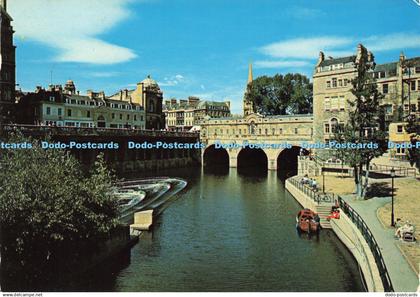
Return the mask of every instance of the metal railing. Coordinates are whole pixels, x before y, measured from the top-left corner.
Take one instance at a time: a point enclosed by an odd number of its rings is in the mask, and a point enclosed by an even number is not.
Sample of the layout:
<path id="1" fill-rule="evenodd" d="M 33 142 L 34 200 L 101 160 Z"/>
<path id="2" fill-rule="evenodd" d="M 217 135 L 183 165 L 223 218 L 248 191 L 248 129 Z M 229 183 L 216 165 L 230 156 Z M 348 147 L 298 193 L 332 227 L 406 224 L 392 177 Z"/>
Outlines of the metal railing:
<path id="1" fill-rule="evenodd" d="M 374 164 L 370 164 L 369 169 L 369 170 L 373 172 L 378 173 L 390 174 L 392 169 L 394 169 L 396 177 L 397 176 L 403 176 L 408 177 L 413 176 L 411 177 L 416 177 L 416 170 L 415 168 L 411 168 L 398 166 L 386 165 Z"/>
<path id="2" fill-rule="evenodd" d="M 186 137 L 197 138 L 199 134 L 196 132 L 187 132 L 155 130 L 151 130 L 128 128 L 109 128 L 97 127 L 93 128 L 85 127 L 57 126 L 48 126 L 28 125 L 8 124 L 2 126 L 3 130 L 9 132 L 16 131 L 20 131 L 24 133 L 36 134 L 37 133 L 57 135 L 115 135 L 138 136 L 165 137 Z"/>
<path id="3" fill-rule="evenodd" d="M 319 204 L 322 203 L 334 203 L 336 198 L 334 193 L 325 193 L 319 192 L 315 189 L 301 182 L 303 181 L 298 179 L 294 177 L 288 179 L 291 183 L 308 197 L 312 200 Z"/>
<path id="4" fill-rule="evenodd" d="M 363 236 L 368 244 L 373 255 L 380 274 L 384 289 L 387 292 L 392 292 L 394 291 L 391 280 L 389 275 L 383 258 L 379 247 L 372 233 L 365 222 L 357 212 L 339 196 L 338 197 L 339 205 L 341 209 L 352 221 L 358 228 L 361 232 Z"/>

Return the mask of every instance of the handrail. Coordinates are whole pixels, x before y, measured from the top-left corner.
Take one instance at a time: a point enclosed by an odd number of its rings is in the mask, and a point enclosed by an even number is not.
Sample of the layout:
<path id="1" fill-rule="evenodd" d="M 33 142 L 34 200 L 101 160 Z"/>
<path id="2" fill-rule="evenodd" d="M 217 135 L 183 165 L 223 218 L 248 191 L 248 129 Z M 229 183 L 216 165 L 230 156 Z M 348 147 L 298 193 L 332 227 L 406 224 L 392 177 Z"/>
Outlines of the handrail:
<path id="1" fill-rule="evenodd" d="M 357 212 L 347 203 L 339 196 L 338 197 L 339 205 L 342 211 L 349 216 L 352 221 L 358 228 L 367 242 L 375 259 L 376 264 L 378 268 L 383 285 L 386 292 L 394 292 L 391 280 L 389 275 L 383 258 L 379 247 L 373 235 L 365 222 Z"/>
<path id="2" fill-rule="evenodd" d="M 312 200 L 316 202 L 318 205 L 323 202 L 326 203 L 334 203 L 335 201 L 335 194 L 333 193 L 323 193 L 321 194 L 317 192 L 312 188 L 304 184 L 292 177 L 288 179 L 291 183 L 307 196 Z"/>

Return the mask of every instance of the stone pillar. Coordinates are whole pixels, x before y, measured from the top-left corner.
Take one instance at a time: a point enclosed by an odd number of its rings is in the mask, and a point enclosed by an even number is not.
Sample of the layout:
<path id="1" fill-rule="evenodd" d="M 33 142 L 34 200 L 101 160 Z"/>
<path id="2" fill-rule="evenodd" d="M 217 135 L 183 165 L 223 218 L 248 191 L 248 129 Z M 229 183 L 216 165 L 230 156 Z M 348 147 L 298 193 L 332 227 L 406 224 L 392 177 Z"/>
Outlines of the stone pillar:
<path id="1" fill-rule="evenodd" d="M 229 156 L 229 167 L 232 168 L 236 168 L 237 166 L 237 157 L 236 155 L 234 156 Z"/>
<path id="2" fill-rule="evenodd" d="M 277 159 L 268 159 L 268 170 L 277 170 Z"/>

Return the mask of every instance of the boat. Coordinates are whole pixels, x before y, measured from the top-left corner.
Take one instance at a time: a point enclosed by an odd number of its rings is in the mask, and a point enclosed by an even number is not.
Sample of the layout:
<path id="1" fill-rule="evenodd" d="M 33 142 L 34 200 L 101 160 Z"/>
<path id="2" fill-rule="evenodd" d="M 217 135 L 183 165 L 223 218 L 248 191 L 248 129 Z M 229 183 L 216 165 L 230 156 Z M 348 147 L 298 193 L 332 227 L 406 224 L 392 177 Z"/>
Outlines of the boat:
<path id="1" fill-rule="evenodd" d="M 305 209 L 299 211 L 296 217 L 296 222 L 297 222 L 296 226 L 300 231 L 308 233 L 318 233 L 320 230 L 320 226 L 319 217 L 317 213 L 309 209 L 305 208 Z"/>
<path id="2" fill-rule="evenodd" d="M 125 189 L 121 189 L 115 192 L 116 196 L 117 194 L 120 212 L 125 212 L 131 209 L 137 205 L 145 198 L 146 194 L 145 192 L 140 190 Z"/>

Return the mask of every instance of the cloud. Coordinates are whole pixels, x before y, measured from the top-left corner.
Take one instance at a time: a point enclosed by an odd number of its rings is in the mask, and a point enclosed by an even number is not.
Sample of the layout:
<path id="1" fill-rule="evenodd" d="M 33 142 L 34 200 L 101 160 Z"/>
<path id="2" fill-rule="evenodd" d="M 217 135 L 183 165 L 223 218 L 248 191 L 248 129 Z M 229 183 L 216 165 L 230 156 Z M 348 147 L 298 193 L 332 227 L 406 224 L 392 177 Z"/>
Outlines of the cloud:
<path id="1" fill-rule="evenodd" d="M 74 0 L 70 1 L 60 0 L 14 0 L 9 3 L 10 14 L 14 16 L 14 26 L 18 37 L 39 42 L 57 50 L 56 61 L 63 62 L 74 62 L 96 64 L 114 64 L 128 61 L 136 57 L 133 50 L 107 42 L 97 36 L 106 32 L 122 21 L 127 19 L 130 13 L 126 6 L 133 0 Z"/>
<path id="2" fill-rule="evenodd" d="M 103 72 L 93 72 L 87 73 L 86 77 L 90 77 L 105 78 L 113 77 L 118 76 L 122 73 L 118 72 L 112 71 L 105 71 Z"/>
<path id="3" fill-rule="evenodd" d="M 291 16 L 298 19 L 306 19 L 320 17 L 325 15 L 327 14 L 323 11 L 319 9 L 316 9 L 304 7 L 299 7 L 295 6 L 295 7 L 290 8 L 286 13 Z"/>
<path id="4" fill-rule="evenodd" d="M 351 45 L 353 41 L 351 38 L 340 37 L 330 36 L 325 36 L 323 37 L 301 38 L 292 39 L 274 43 L 269 44 L 260 48 L 260 51 L 264 54 L 276 58 L 291 58 L 312 59 L 318 56 L 319 51 L 324 50 L 335 50 L 336 55 L 340 55 L 345 53 L 338 50 L 343 47 Z"/>
<path id="5" fill-rule="evenodd" d="M 383 51 L 387 51 L 401 49 L 416 48 L 420 48 L 420 35 L 411 33 L 395 33 L 387 35 L 379 36 L 372 36 L 365 39 L 364 42 L 367 48 L 373 52 Z"/>
<path id="6" fill-rule="evenodd" d="M 158 82 L 159 85 L 164 87 L 171 86 L 176 86 L 180 83 L 184 81 L 185 77 L 180 74 L 176 74 L 176 75 L 169 77 L 171 78 L 165 77 L 163 82 Z"/>
<path id="7" fill-rule="evenodd" d="M 287 68 L 300 67 L 304 67 L 312 65 L 312 64 L 307 61 L 294 60 L 286 61 L 277 61 L 263 60 L 259 60 L 261 61 L 256 61 L 254 64 L 255 68 Z"/>
<path id="8" fill-rule="evenodd" d="M 314 66 L 313 60 L 317 59 L 319 51 L 325 52 L 326 56 L 339 57 L 354 55 L 356 54 L 356 47 L 358 43 L 363 43 L 372 53 L 396 50 L 402 50 L 420 47 L 420 34 L 412 33 L 405 33 L 403 32 L 384 35 L 379 35 L 363 37 L 344 37 L 328 36 L 304 38 L 296 38 L 273 43 L 260 47 L 258 50 L 270 59 L 260 60 L 255 63 L 255 68 L 294 68 Z"/>

